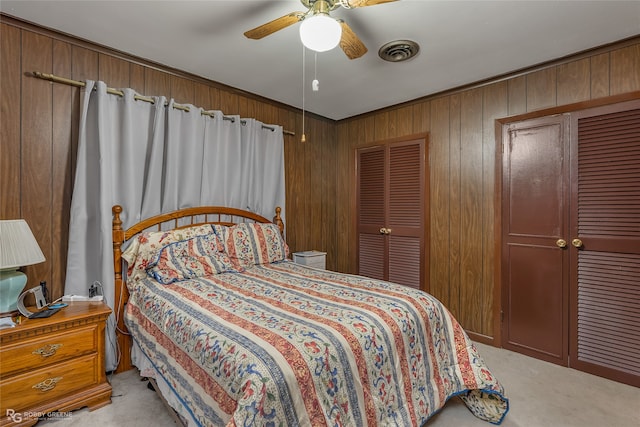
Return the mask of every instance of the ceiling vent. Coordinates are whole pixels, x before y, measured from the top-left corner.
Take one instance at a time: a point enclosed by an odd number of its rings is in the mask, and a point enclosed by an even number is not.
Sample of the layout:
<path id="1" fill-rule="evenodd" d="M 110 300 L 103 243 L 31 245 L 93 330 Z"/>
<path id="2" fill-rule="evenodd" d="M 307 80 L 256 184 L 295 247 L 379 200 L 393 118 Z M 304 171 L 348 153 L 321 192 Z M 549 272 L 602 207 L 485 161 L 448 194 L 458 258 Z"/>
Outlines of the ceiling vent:
<path id="1" fill-rule="evenodd" d="M 385 44 L 379 49 L 378 54 L 383 60 L 391 62 L 400 62 L 405 61 L 417 55 L 419 51 L 419 46 L 416 42 L 408 40 L 397 40 Z"/>

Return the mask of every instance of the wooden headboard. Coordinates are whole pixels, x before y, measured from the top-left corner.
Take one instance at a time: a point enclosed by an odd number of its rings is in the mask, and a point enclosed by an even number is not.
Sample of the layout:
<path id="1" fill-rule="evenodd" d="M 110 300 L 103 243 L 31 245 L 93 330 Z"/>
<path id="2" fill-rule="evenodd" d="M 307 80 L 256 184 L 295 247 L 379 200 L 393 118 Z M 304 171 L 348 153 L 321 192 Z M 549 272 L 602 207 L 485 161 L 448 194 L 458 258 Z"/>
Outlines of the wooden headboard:
<path id="1" fill-rule="evenodd" d="M 130 353 L 131 339 L 124 322 L 124 309 L 129 297 L 128 290 L 122 276 L 123 269 L 122 250 L 122 245 L 142 232 L 177 229 L 205 224 L 220 224 L 229 226 L 244 222 L 275 223 L 279 228 L 281 233 L 284 237 L 284 224 L 281 218 L 281 208 L 276 206 L 274 219 L 271 221 L 260 215 L 240 209 L 216 206 L 190 207 L 148 218 L 124 230 L 120 216 L 124 209 L 119 205 L 114 205 L 112 209 L 113 217 L 112 230 L 115 289 L 115 304 L 114 308 L 116 312 L 117 328 L 116 332 L 121 356 L 116 372 L 122 372 L 132 368 Z"/>

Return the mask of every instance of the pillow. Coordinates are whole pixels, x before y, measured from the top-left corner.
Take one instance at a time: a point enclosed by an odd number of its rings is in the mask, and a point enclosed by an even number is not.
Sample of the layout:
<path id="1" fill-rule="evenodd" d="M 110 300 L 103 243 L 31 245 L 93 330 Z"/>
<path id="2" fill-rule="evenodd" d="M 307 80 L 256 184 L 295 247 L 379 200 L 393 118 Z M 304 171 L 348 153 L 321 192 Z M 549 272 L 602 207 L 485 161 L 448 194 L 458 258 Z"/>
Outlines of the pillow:
<path id="1" fill-rule="evenodd" d="M 239 268 L 251 268 L 253 265 L 271 263 L 284 260 L 289 254 L 289 248 L 282 238 L 278 226 L 272 223 L 242 223 L 229 227 L 218 225 L 213 226 L 214 231 L 224 243 L 225 251 L 231 260 Z"/>
<path id="2" fill-rule="evenodd" d="M 226 272 L 239 272 L 225 253 L 218 251 L 219 240 L 215 234 L 197 236 L 191 239 L 172 243 L 162 248 L 156 259 L 147 268 L 148 274 L 162 284 L 168 284 L 178 281 L 213 275 Z"/>
<path id="3" fill-rule="evenodd" d="M 122 254 L 122 258 L 126 260 L 128 265 L 127 279 L 132 281 L 141 279 L 147 276 L 147 269 L 150 263 L 156 259 L 162 248 L 169 244 L 190 239 L 197 236 L 212 234 L 213 230 L 210 224 L 204 224 L 195 226 L 167 231 L 159 231 L 143 232 L 136 237 Z M 224 245 L 220 242 L 220 250 L 224 249 Z"/>

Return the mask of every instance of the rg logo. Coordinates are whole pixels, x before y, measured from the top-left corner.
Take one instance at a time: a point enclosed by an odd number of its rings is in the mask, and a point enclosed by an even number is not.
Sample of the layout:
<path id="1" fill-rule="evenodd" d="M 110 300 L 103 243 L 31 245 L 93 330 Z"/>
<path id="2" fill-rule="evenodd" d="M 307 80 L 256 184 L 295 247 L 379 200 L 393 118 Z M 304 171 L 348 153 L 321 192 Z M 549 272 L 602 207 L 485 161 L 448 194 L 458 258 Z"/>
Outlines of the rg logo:
<path id="1" fill-rule="evenodd" d="M 20 413 L 15 412 L 15 410 L 11 409 L 7 409 L 6 412 L 6 416 L 10 417 L 11 418 L 13 422 L 18 423 L 22 421 L 23 419 L 22 414 Z"/>

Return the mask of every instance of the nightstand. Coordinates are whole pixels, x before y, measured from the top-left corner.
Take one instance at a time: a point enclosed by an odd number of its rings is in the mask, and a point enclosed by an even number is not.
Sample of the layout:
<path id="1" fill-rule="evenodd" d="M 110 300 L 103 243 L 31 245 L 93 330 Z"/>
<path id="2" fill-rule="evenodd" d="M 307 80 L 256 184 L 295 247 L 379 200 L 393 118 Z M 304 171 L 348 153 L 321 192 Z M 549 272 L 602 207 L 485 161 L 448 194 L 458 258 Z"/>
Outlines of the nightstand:
<path id="1" fill-rule="evenodd" d="M 105 324 L 112 310 L 102 302 L 73 302 L 47 319 L 24 319 L 15 327 L 0 330 L 0 425 L 23 426 L 33 425 L 50 411 L 67 412 L 87 406 L 91 411 L 111 403 L 111 385 L 107 382 L 105 370 Z"/>
<path id="2" fill-rule="evenodd" d="M 321 269 L 326 269 L 326 252 L 322 252 L 313 250 L 312 251 L 294 252 L 293 255 L 293 261 L 299 264 L 305 265 Z"/>

